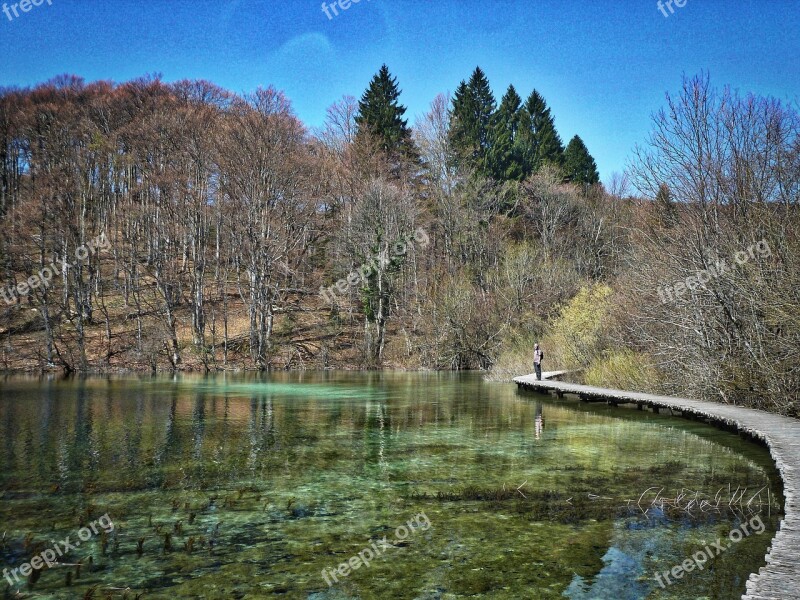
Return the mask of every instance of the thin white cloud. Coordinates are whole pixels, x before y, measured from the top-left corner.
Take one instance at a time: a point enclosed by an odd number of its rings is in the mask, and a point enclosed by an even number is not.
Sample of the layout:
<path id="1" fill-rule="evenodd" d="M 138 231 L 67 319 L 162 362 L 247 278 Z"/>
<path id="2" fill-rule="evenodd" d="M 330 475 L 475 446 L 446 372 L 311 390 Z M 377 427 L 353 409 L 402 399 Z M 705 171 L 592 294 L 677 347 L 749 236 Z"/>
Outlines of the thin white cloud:
<path id="1" fill-rule="evenodd" d="M 321 58 L 326 58 L 333 53 L 333 47 L 328 39 L 326 35 L 316 32 L 309 32 L 294 37 L 287 41 L 276 51 L 272 54 L 271 59 L 289 63 L 299 60 L 306 62 Z"/>

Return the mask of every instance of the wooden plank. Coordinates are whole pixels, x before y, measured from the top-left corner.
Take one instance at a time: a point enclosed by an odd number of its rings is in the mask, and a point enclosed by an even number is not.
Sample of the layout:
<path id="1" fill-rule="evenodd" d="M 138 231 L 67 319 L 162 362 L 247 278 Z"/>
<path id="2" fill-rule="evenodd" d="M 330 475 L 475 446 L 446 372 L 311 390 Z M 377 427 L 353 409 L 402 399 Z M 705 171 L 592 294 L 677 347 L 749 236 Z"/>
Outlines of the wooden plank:
<path id="1" fill-rule="evenodd" d="M 565 394 L 575 395 L 588 402 L 604 401 L 610 404 L 635 404 L 640 410 L 647 406 L 657 414 L 661 408 L 679 412 L 681 417 L 705 420 L 715 426 L 745 434 L 765 444 L 774 460 L 784 484 L 785 513 L 765 560 L 767 565 L 749 577 L 742 600 L 775 600 L 800 599 L 800 505 L 800 468 L 800 421 L 787 417 L 754 409 L 703 401 L 586 386 L 547 379 L 548 373 L 543 373 L 543 380 L 539 381 L 532 374 L 513 379 L 519 387 L 545 393 L 555 392 L 560 398 Z"/>

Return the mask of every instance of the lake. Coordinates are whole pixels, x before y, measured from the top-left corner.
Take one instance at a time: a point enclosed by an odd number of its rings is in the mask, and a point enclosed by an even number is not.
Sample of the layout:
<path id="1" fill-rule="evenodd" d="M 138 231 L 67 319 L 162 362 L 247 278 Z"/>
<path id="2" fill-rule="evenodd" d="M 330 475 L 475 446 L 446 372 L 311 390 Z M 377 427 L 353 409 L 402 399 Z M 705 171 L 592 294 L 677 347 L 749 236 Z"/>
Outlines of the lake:
<path id="1" fill-rule="evenodd" d="M 19 588 L 33 598 L 211 598 L 385 599 L 526 598 L 616 599 L 739 598 L 748 576 L 760 567 L 782 513 L 781 482 L 765 448 L 706 425 L 672 417 L 521 392 L 512 384 L 484 382 L 479 374 L 326 372 L 228 376 L 128 377 L 73 379 L 10 377 L 0 380 L 0 557 L 6 598 Z M 655 579 L 683 563 L 685 572 Z"/>

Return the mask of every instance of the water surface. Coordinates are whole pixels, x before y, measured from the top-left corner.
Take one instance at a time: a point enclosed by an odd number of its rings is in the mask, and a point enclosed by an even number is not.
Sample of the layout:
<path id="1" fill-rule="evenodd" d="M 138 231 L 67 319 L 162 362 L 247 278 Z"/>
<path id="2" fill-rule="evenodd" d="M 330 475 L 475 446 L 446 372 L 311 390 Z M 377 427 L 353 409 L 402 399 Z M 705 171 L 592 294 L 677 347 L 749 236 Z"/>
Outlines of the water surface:
<path id="1" fill-rule="evenodd" d="M 31 598 L 132 598 L 146 591 L 145 598 L 453 599 L 458 598 L 737 598 L 744 592 L 747 575 L 760 567 L 780 516 L 780 483 L 765 449 L 700 423 L 636 411 L 550 399 L 466 374 L 371 374 L 334 372 L 224 377 L 49 379 L 8 378 L 0 382 L 0 527 L 2 568 L 15 568 L 105 515 L 114 521 L 114 531 L 94 534 L 53 566 L 14 586 L 0 579 L 7 595 L 20 589 Z M 764 525 L 763 533 L 749 535 L 664 589 L 654 577 L 757 517 Z M 375 558 L 344 575 L 335 569 L 370 548 Z"/>

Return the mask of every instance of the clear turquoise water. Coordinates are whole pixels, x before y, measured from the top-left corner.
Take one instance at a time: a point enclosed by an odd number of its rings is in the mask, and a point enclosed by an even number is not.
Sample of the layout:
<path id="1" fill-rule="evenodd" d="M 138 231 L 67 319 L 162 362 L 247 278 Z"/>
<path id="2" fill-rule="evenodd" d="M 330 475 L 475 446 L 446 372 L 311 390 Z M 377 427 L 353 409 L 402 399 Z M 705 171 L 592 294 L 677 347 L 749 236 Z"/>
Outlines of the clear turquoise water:
<path id="1" fill-rule="evenodd" d="M 108 534 L 98 531 L 54 565 L 35 574 L 33 582 L 0 579 L 6 598 L 19 589 L 30 598 L 175 598 L 432 599 L 471 598 L 738 598 L 749 573 L 760 567 L 781 512 L 779 481 L 766 450 L 728 433 L 676 418 L 538 396 L 468 374 L 375 374 L 331 372 L 256 376 L 50 380 L 11 378 L 0 381 L 0 536 L 0 562 L 10 571 L 60 541 L 107 513 L 115 528 Z M 662 590 L 653 577 L 756 517 L 764 524 L 763 533 L 749 535 Z M 330 571 L 371 548 L 376 556 L 345 575 Z"/>

